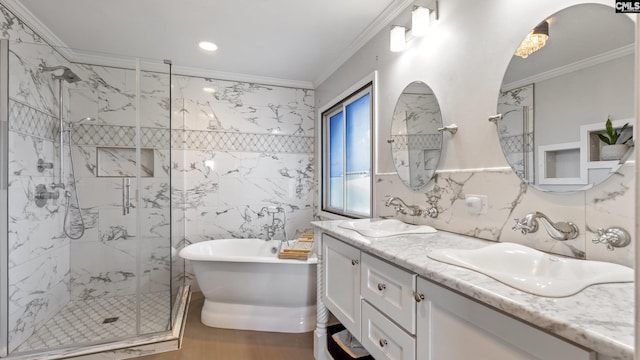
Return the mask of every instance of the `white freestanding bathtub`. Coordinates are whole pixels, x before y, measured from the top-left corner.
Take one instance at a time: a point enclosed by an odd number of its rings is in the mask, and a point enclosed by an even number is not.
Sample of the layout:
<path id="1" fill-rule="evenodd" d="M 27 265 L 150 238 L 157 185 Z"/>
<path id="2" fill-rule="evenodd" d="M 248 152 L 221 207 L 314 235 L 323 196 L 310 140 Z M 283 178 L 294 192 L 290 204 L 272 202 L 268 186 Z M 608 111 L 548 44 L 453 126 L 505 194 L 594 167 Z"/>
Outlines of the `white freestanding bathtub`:
<path id="1" fill-rule="evenodd" d="M 314 255 L 305 261 L 279 259 L 272 249 L 280 246 L 280 241 L 267 241 L 259 239 L 223 239 L 206 241 L 189 245 L 180 251 L 180 257 L 191 261 L 197 281 L 203 293 L 205 300 L 201 315 L 202 324 L 213 327 L 251 330 L 296 333 L 312 331 L 315 327 L 316 313 L 316 269 L 317 259 Z"/>

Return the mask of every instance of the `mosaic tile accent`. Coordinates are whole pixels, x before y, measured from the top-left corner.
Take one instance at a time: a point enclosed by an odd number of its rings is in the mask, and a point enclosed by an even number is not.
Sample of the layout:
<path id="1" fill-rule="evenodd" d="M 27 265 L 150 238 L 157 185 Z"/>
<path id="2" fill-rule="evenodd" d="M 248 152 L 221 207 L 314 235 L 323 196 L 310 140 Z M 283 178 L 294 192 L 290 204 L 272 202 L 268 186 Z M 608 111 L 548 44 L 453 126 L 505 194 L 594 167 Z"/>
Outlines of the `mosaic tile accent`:
<path id="1" fill-rule="evenodd" d="M 440 150 L 442 145 L 442 134 L 418 134 L 416 135 L 392 135 L 391 138 L 393 141 L 392 145 L 394 150 L 420 149 L 423 150 Z"/>
<path id="2" fill-rule="evenodd" d="M 313 137 L 307 136 L 300 136 L 269 134 L 260 134 L 228 132 L 190 131 L 185 131 L 185 145 L 187 149 L 198 149 L 247 152 L 263 152 L 286 153 L 313 153 Z"/>
<path id="3" fill-rule="evenodd" d="M 50 140 L 52 140 L 57 136 L 58 130 L 58 118 L 55 117 L 23 103 L 10 99 L 9 102 L 9 130 L 12 131 Z"/>
<path id="4" fill-rule="evenodd" d="M 169 130 L 158 128 L 142 128 L 141 143 L 142 148 L 167 148 L 171 140 L 173 149 L 206 150 L 213 150 L 247 152 L 300 153 L 313 153 L 313 147 L 314 141 L 313 137 L 307 136 L 280 135 L 274 134 L 260 134 L 229 132 L 207 131 L 193 131 L 171 130 L 172 138 L 169 140 Z M 75 127 L 71 138 L 73 144 L 85 146 L 113 146 L 136 147 L 136 132 L 134 127 L 82 124 Z M 427 146 L 426 148 L 435 147 L 433 138 L 417 139 L 420 144 L 415 146 Z"/>
<path id="5" fill-rule="evenodd" d="M 136 127 L 104 125 L 81 124 L 74 127 L 74 131 L 72 133 L 71 140 L 74 145 L 89 146 L 117 146 L 136 147 Z M 168 148 L 169 144 L 169 132 L 167 129 L 153 128 L 141 128 L 141 135 L 140 142 L 142 147 L 147 148 Z"/>
<path id="6" fill-rule="evenodd" d="M 69 303 L 59 312 L 42 326 L 22 344 L 17 348 L 16 352 L 24 352 L 89 343 L 101 342 L 128 337 L 136 334 L 136 299 L 135 295 L 118 297 L 100 298 L 82 301 L 73 301 Z M 164 331 L 168 329 L 170 317 L 170 292 L 162 292 L 141 295 L 141 319 L 144 319 L 140 325 L 142 335 Z M 105 319 L 112 319 L 117 317 L 117 320 L 105 323 Z"/>
<path id="7" fill-rule="evenodd" d="M 524 150 L 525 151 L 532 151 L 533 139 L 533 133 L 528 133 L 524 135 L 526 136 L 521 135 L 505 136 L 501 137 L 500 141 L 503 151 L 507 154 L 520 153 Z"/>

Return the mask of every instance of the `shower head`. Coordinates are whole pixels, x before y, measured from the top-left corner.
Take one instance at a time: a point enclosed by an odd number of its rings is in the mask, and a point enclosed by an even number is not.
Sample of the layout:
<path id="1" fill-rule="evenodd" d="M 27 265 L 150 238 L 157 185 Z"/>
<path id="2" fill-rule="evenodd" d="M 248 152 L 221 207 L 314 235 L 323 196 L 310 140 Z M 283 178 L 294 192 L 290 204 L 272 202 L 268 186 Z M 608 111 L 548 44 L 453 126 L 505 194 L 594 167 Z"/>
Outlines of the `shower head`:
<path id="1" fill-rule="evenodd" d="M 86 117 L 79 120 L 80 121 L 75 122 L 76 125 L 79 124 L 87 122 L 95 121 L 98 119 L 91 117 Z"/>
<path id="2" fill-rule="evenodd" d="M 68 68 L 66 68 L 60 76 L 53 75 L 51 76 L 55 79 L 59 79 L 64 80 L 70 83 L 74 83 L 80 81 L 81 79 L 78 75 Z"/>
<path id="3" fill-rule="evenodd" d="M 62 74 L 58 75 L 52 74 L 52 78 L 59 80 L 64 80 L 70 83 L 74 83 L 80 81 L 80 77 L 76 74 L 69 68 L 65 66 L 56 66 L 48 67 L 40 64 L 39 69 L 40 72 L 47 72 L 52 71 L 63 70 Z"/>
<path id="4" fill-rule="evenodd" d="M 65 122 L 64 125 L 63 130 L 66 131 L 72 131 L 75 126 L 86 123 L 87 122 L 92 122 L 97 120 L 96 118 L 90 117 L 86 117 L 74 122 Z"/>

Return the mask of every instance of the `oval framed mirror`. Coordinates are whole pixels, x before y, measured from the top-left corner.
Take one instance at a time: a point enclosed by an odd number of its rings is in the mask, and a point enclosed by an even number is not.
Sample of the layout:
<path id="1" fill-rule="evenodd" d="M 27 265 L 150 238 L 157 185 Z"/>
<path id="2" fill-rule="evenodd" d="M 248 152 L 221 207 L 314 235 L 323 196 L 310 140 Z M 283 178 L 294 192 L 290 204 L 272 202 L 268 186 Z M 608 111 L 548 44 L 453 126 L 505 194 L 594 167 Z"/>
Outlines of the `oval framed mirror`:
<path id="1" fill-rule="evenodd" d="M 516 51 L 505 73 L 500 92 L 497 109 L 502 116 L 496 123 L 501 146 L 508 163 L 521 179 L 538 190 L 550 192 L 573 192 L 588 189 L 610 177 L 633 152 L 634 97 L 634 23 L 628 15 L 616 13 L 610 6 L 596 4 L 581 4 L 566 8 L 543 20 L 525 39 Z M 604 156 L 609 147 L 601 137 L 609 138 L 606 128 L 607 119 L 611 119 L 611 131 L 618 135 L 617 143 L 622 153 L 612 158 Z M 544 45 L 536 50 L 535 43 Z"/>
<path id="2" fill-rule="evenodd" d="M 392 156 L 397 173 L 406 186 L 413 190 L 420 190 L 428 184 L 435 174 L 441 155 L 443 134 L 437 129 L 443 127 L 442 115 L 436 96 L 428 85 L 420 81 L 415 81 L 406 86 L 397 101 L 394 111 L 391 126 L 391 144 Z"/>

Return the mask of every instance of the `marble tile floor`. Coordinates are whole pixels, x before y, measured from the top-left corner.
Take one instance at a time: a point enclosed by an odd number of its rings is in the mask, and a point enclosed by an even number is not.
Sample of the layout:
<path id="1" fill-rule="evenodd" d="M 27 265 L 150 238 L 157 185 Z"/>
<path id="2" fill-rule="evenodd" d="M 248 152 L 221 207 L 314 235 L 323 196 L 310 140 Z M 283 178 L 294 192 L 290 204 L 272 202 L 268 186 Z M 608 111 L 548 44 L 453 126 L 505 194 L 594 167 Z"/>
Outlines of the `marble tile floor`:
<path id="1" fill-rule="evenodd" d="M 22 344 L 18 347 L 14 353 L 27 352 L 90 343 L 97 343 L 134 336 L 136 332 L 136 295 L 105 298 L 98 298 L 81 301 L 72 301 L 42 326 Z M 170 318 L 170 292 L 157 292 L 141 295 L 141 320 L 140 329 L 142 334 L 156 333 L 167 329 Z"/>
<path id="2" fill-rule="evenodd" d="M 286 360 L 290 359 L 303 360 L 314 360 L 313 351 L 313 332 L 296 334 L 250 331 L 213 328 L 203 325 L 200 320 L 200 314 L 204 300 L 202 294 L 198 292 L 192 294 L 192 296 L 182 342 L 182 346 L 180 350 L 150 355 L 138 358 L 142 360 L 199 360 L 203 359 L 238 360 Z"/>

